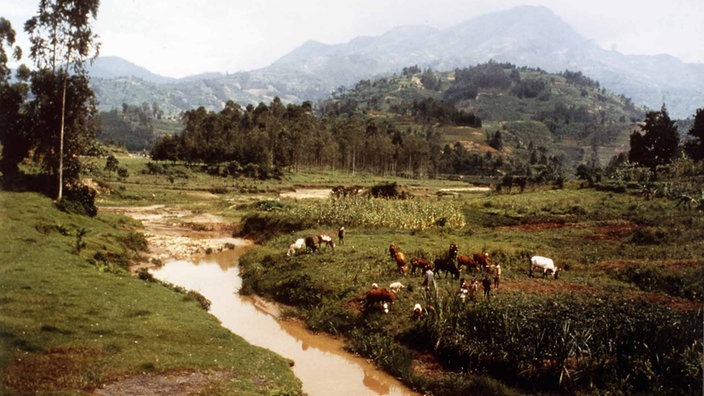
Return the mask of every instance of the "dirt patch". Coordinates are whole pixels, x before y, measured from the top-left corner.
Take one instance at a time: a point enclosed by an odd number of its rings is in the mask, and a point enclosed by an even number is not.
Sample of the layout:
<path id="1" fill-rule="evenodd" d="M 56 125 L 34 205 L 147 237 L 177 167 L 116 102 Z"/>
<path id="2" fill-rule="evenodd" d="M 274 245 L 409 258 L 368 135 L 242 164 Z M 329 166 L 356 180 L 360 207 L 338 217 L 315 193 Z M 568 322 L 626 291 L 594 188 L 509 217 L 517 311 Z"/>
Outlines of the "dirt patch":
<path id="1" fill-rule="evenodd" d="M 520 280 L 502 280 L 499 289 L 492 289 L 492 293 L 511 292 L 523 292 L 531 294 L 543 295 L 566 294 L 572 294 L 595 295 L 598 293 L 599 289 L 595 287 L 583 285 L 579 285 L 564 281 L 560 279 L 527 278 Z"/>
<path id="2" fill-rule="evenodd" d="M 74 388 L 80 388 L 83 384 L 83 374 L 93 371 L 99 371 L 100 367 L 93 366 L 96 356 L 102 355 L 101 351 L 84 348 L 52 348 L 44 353 L 32 354 L 28 353 L 19 355 L 4 370 L 4 378 L 1 378 L 1 385 L 23 394 L 28 394 L 43 390 Z M 61 330 L 44 326 L 41 330 L 52 332 Z"/>
<path id="3" fill-rule="evenodd" d="M 491 187 L 483 186 L 477 186 L 473 187 L 468 187 L 446 188 L 442 188 L 438 190 L 441 192 L 488 192 L 492 190 Z"/>
<path id="4" fill-rule="evenodd" d="M 156 263 L 174 260 L 185 260 L 193 257 L 230 249 L 251 243 L 243 239 L 231 237 L 234 225 L 225 221 L 218 216 L 210 214 L 195 214 L 189 210 L 169 208 L 163 205 L 154 205 L 142 207 L 104 207 L 99 209 L 104 212 L 123 214 L 141 222 L 144 229 L 144 233 L 148 243 L 149 251 L 145 262 L 133 263 L 131 270 L 134 274 L 142 268 L 152 268 Z"/>
<path id="5" fill-rule="evenodd" d="M 225 371 L 218 371 L 214 372 L 187 372 L 152 375 L 142 374 L 129 377 L 103 386 L 92 393 L 95 395 L 116 396 L 129 395 L 152 396 L 207 394 L 211 392 L 214 386 L 228 379 L 236 377 L 236 373 Z"/>
<path id="6" fill-rule="evenodd" d="M 298 189 L 294 191 L 288 191 L 279 193 L 279 198 L 305 199 L 325 199 L 330 197 L 332 189 Z"/>
<path id="7" fill-rule="evenodd" d="M 416 353 L 412 363 L 412 367 L 414 374 L 424 378 L 438 379 L 443 374 L 446 372 L 444 368 L 437 360 L 434 355 L 427 353 Z"/>
<path id="8" fill-rule="evenodd" d="M 682 298 L 667 295 L 659 293 L 652 293 L 640 291 L 633 291 L 628 293 L 628 297 L 635 300 L 645 300 L 651 303 L 666 306 L 674 310 L 683 312 L 696 310 L 701 308 L 702 304 L 698 301 L 693 301 Z"/>
<path id="9" fill-rule="evenodd" d="M 502 226 L 496 228 L 505 231 L 512 231 L 531 232 L 547 230 L 553 229 L 570 228 L 585 228 L 585 227 L 576 223 L 548 222 L 540 222 L 540 223 L 518 224 L 520 225 Z"/>
<path id="10" fill-rule="evenodd" d="M 585 237 L 586 239 L 597 240 L 620 240 L 629 237 L 638 227 L 638 225 L 631 223 L 621 223 L 617 224 L 603 225 L 595 228 L 594 233 L 595 234 Z"/>

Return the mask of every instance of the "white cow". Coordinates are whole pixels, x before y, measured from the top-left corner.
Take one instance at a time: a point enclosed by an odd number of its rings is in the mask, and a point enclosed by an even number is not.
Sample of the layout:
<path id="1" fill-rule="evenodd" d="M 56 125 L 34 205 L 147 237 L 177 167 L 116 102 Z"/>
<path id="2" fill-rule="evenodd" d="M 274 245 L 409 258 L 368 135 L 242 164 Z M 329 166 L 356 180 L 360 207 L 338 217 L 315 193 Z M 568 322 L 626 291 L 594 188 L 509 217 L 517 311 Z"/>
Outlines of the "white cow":
<path id="1" fill-rule="evenodd" d="M 542 269 L 544 278 L 549 275 L 550 275 L 556 279 L 558 278 L 558 274 L 559 268 L 556 267 L 552 259 L 546 257 L 538 256 L 534 256 L 530 258 L 530 270 L 529 274 L 532 278 L 533 271 L 536 269 Z"/>
<path id="2" fill-rule="evenodd" d="M 296 254 L 296 252 L 305 248 L 305 241 L 303 238 L 299 238 L 301 239 L 298 239 L 292 244 L 290 246 L 287 253 L 287 256 L 291 256 Z"/>
<path id="3" fill-rule="evenodd" d="M 394 282 L 389 285 L 389 290 L 390 290 L 395 293 L 397 293 L 402 289 L 406 287 L 400 282 Z"/>

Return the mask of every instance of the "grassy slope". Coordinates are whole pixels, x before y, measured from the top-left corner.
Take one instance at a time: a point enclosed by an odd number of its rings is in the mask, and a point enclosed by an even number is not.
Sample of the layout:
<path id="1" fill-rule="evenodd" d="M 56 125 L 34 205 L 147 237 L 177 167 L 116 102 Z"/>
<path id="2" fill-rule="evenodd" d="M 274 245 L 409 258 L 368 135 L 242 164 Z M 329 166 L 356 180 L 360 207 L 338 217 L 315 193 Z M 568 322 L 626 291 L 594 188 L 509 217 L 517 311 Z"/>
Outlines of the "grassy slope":
<path id="1" fill-rule="evenodd" d="M 103 273 L 85 260 L 97 251 L 124 253 L 124 246 L 116 239 L 128 232 L 121 229 L 125 219 L 100 214 L 94 219 L 58 212 L 49 200 L 36 194 L 0 192 L 0 216 L 3 220 L 0 232 L 0 332 L 0 392 L 76 391 L 94 388 L 106 382 L 134 374 L 192 371 L 220 371 L 228 373 L 210 385 L 215 393 L 268 394 L 278 392 L 300 392 L 300 385 L 285 360 L 265 350 L 254 347 L 222 327 L 215 318 L 203 311 L 195 300 L 163 286 L 134 278 L 119 270 Z M 81 227 L 89 231 L 84 238 L 87 245 L 79 255 L 75 253 L 75 231 Z"/>

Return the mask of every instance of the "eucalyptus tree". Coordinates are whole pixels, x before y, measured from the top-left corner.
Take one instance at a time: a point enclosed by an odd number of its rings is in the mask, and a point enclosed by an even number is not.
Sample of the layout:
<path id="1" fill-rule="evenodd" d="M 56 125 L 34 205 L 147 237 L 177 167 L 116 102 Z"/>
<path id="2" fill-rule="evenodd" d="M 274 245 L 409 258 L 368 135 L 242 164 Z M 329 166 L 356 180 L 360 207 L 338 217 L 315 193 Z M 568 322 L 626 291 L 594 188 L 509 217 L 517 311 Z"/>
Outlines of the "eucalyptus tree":
<path id="1" fill-rule="evenodd" d="M 0 169 L 3 173 L 5 182 L 9 181 L 13 175 L 18 172 L 18 163 L 27 156 L 31 146 L 29 138 L 23 125 L 25 120 L 21 110 L 28 93 L 28 86 L 26 82 L 29 77 L 29 70 L 23 65 L 18 68 L 16 81 L 11 81 L 11 70 L 8 65 L 10 58 L 19 61 L 22 55 L 21 47 L 15 45 L 16 33 L 11 24 L 7 19 L 0 17 L 0 143 L 2 147 L 2 155 L 0 159 Z"/>
<path id="2" fill-rule="evenodd" d="M 66 125 L 71 130 L 70 155 L 68 159 L 72 168 L 80 168 L 77 157 L 94 135 L 95 102 L 93 92 L 89 87 L 86 63 L 97 57 L 99 49 L 98 37 L 92 32 L 91 24 L 97 17 L 99 6 L 99 0 L 40 0 L 37 14 L 26 22 L 24 27 L 31 43 L 30 55 L 37 69 L 33 78 L 32 89 L 35 95 L 46 104 L 60 103 L 58 120 L 44 118 L 48 114 L 40 112 L 47 108 L 39 104 L 33 108 L 39 111 L 34 121 L 43 121 L 45 128 L 38 129 L 39 133 L 49 135 L 47 140 L 54 141 L 53 135 L 58 134 L 58 143 L 40 147 L 49 171 L 58 174 L 58 187 L 57 200 L 62 200 L 64 184 L 64 164 L 66 148 L 65 139 Z M 69 112 L 67 104 L 71 107 Z M 58 129 L 57 133 L 51 131 Z"/>

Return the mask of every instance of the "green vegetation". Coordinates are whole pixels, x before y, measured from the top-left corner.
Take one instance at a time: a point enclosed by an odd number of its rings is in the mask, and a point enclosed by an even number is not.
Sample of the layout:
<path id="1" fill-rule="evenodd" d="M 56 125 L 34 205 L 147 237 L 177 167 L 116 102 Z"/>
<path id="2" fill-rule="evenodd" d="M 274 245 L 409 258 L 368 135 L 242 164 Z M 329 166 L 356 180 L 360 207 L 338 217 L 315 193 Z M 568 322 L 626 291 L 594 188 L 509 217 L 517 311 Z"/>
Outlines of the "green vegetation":
<path id="1" fill-rule="evenodd" d="M 394 214 L 395 200 L 375 204 L 373 214 L 360 209 L 353 221 L 345 216 L 346 204 L 353 208 L 358 198 L 340 198 L 335 200 L 286 202 L 271 211 L 268 205 L 251 205 L 252 215 L 245 217 L 243 225 L 252 236 L 257 230 L 280 231 L 266 234 L 266 244 L 241 259 L 244 270 L 243 293 L 257 293 L 293 307 L 288 314 L 302 317 L 311 329 L 345 336 L 350 350 L 362 354 L 418 390 L 435 394 L 539 392 L 596 393 L 613 391 L 641 394 L 654 392 L 696 394 L 702 392 L 702 309 L 704 286 L 702 282 L 704 223 L 702 212 L 680 207 L 670 195 L 645 199 L 637 189 L 615 192 L 581 188 L 573 183 L 560 190 L 533 188 L 521 194 L 468 193 L 442 198 L 441 204 L 461 210 L 466 225 L 402 228 L 385 226 L 383 219 Z M 502 283 L 489 302 L 480 297 L 464 304 L 457 298 L 458 280 L 437 276 L 438 292 L 426 294 L 418 276 L 401 277 L 387 252 L 393 241 L 408 257 L 442 258 L 451 242 L 458 244 L 461 255 L 485 250 L 503 268 Z M 342 224 L 348 228 L 344 243 L 331 252 L 286 257 L 287 245 L 297 238 L 337 229 Z M 398 279 L 405 285 L 388 315 L 376 309 L 362 310 L 363 297 L 373 282 L 383 287 Z M 553 257 L 563 270 L 559 280 L 528 278 L 527 258 L 536 254 Z M 424 320 L 413 320 L 411 310 L 416 302 L 433 310 Z M 422 363 L 430 357 L 446 370 L 429 375 Z M 416 205 L 434 205 L 437 198 L 414 198 Z M 660 182 L 675 188 L 682 185 L 669 178 Z M 362 222 L 366 215 L 379 219 L 375 222 Z M 288 218 L 287 228 L 274 226 Z M 478 277 L 482 275 L 463 272 L 462 277 Z M 257 217 L 256 226 L 248 220 Z M 423 217 L 421 210 L 412 215 Z"/>
<path id="2" fill-rule="evenodd" d="M 100 214 L 93 218 L 65 213 L 54 208 L 49 199 L 30 193 L 0 192 L 0 216 L 3 220 L 0 232 L 0 303 L 1 307 L 0 324 L 0 394 L 48 393 L 79 393 L 93 390 L 103 384 L 128 376 L 143 374 L 201 372 L 210 377 L 206 383 L 209 394 L 296 394 L 300 392 L 300 383 L 293 375 L 286 360 L 270 352 L 250 345 L 221 326 L 219 322 L 200 307 L 204 303 L 199 296 L 131 276 L 124 268 L 137 255 L 142 254 L 146 246 L 144 236 L 133 231 L 135 224 L 121 216 Z"/>

